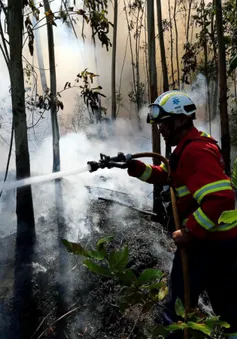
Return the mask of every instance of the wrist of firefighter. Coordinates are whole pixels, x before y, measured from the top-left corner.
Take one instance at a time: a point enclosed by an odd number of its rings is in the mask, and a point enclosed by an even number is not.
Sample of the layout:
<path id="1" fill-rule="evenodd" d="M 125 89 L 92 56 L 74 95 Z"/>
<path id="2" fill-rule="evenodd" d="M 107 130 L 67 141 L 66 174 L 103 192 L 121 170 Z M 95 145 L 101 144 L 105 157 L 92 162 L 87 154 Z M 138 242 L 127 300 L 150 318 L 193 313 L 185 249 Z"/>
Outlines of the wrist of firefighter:
<path id="1" fill-rule="evenodd" d="M 144 171 L 146 167 L 146 165 L 142 162 L 138 160 L 131 160 L 127 161 L 127 171 L 130 177 L 131 176 L 137 177 L 141 176 Z"/>

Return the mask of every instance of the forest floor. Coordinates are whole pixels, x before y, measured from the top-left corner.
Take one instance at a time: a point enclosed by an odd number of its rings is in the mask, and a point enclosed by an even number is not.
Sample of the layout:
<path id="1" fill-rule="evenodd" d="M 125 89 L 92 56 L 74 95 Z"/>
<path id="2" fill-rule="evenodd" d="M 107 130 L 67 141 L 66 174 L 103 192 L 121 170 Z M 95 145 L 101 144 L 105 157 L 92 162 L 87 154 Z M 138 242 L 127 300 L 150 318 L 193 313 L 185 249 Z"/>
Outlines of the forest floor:
<path id="1" fill-rule="evenodd" d="M 119 339 L 148 338 L 144 333 L 145 326 L 154 326 L 161 318 L 162 307 L 154 307 L 145 315 L 140 316 L 139 309 L 134 308 L 132 311 L 121 314 L 118 306 L 119 294 L 121 287 L 117 282 L 109 278 L 99 276 L 89 271 L 83 264 L 83 258 L 67 252 L 63 246 L 59 246 L 59 242 L 57 238 L 57 225 L 52 211 L 52 219 L 48 220 L 42 217 L 38 219 L 37 228 L 41 230 L 35 246 L 32 262 L 30 266 L 31 282 L 31 295 L 34 300 L 35 322 L 31 324 L 30 335 L 24 339 L 56 338 L 75 339 Z M 150 220 L 150 217 L 133 209 L 103 200 L 91 199 L 86 225 L 90 232 L 81 239 L 68 239 L 75 242 L 79 241 L 85 248 L 93 248 L 98 240 L 106 236 L 114 236 L 111 246 L 119 248 L 126 243 L 129 249 L 129 267 L 137 273 L 141 273 L 145 268 L 157 268 L 164 272 L 169 272 L 172 263 L 173 253 L 175 248 L 173 243 L 166 235 L 161 225 Z M 1 251 L 0 274 L 0 339 L 19 339 L 19 328 L 17 321 L 12 324 L 14 305 L 14 296 L 16 275 L 15 264 L 15 234 L 0 240 Z M 28 286 L 23 280 L 27 270 L 27 265 L 22 265 L 18 271 L 17 279 L 23 281 L 23 286 Z M 30 314 L 25 300 L 25 309 L 21 319 L 27 323 Z M 62 320 L 57 320 L 62 316 Z"/>

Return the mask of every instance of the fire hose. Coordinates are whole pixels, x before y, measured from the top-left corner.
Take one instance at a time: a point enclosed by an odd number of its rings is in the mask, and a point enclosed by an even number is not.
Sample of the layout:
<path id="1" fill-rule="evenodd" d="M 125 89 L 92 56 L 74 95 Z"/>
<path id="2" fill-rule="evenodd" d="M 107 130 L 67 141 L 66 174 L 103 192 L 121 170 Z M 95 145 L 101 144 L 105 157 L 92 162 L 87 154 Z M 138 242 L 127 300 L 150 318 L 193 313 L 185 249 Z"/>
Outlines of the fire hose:
<path id="1" fill-rule="evenodd" d="M 90 168 L 90 172 L 93 172 L 100 168 L 114 168 L 112 167 L 121 168 L 127 168 L 128 166 L 127 161 L 140 158 L 149 157 L 155 158 L 162 162 L 166 166 L 168 173 L 168 178 L 170 175 L 170 168 L 168 160 L 164 157 L 158 153 L 150 152 L 143 152 L 145 153 L 128 154 L 126 155 L 122 153 L 118 153 L 117 157 L 110 157 L 100 153 L 101 159 L 99 162 L 89 161 L 88 164 Z M 184 296 L 185 318 L 185 322 L 187 319 L 187 315 L 191 308 L 190 295 L 190 287 L 188 269 L 188 258 L 187 253 L 185 248 L 181 247 L 180 250 L 182 264 L 184 287 Z M 177 230 L 181 229 L 181 226 L 178 213 L 174 188 L 170 184 L 170 189 L 171 201 L 174 219 L 176 231 Z M 184 331 L 184 339 L 188 339 L 188 332 L 187 327 Z"/>

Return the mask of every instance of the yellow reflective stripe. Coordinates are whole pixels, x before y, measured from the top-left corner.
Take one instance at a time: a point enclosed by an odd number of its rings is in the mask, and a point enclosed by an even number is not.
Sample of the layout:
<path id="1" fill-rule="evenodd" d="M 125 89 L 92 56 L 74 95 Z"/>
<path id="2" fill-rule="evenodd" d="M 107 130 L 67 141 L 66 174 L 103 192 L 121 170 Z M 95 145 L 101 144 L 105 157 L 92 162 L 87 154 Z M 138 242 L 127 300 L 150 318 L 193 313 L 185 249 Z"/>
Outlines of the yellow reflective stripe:
<path id="1" fill-rule="evenodd" d="M 200 204 L 203 198 L 208 194 L 225 190 L 232 190 L 230 180 L 219 180 L 221 181 L 216 181 L 205 185 L 196 191 L 193 195 L 194 197 L 197 201 Z"/>
<path id="2" fill-rule="evenodd" d="M 203 133 L 202 131 L 201 136 L 203 136 L 211 138 L 211 135 L 204 132 Z"/>
<path id="3" fill-rule="evenodd" d="M 193 213 L 193 215 L 198 224 L 200 225 L 207 230 L 211 232 L 220 232 L 227 231 L 237 226 L 237 221 L 232 222 L 234 223 L 228 224 L 221 224 L 217 226 L 212 222 L 202 210 L 203 209 L 199 208 Z"/>
<path id="4" fill-rule="evenodd" d="M 234 222 L 230 224 L 221 224 L 217 226 L 210 230 L 212 232 L 216 232 L 227 231 L 237 226 L 237 221 Z"/>
<path id="5" fill-rule="evenodd" d="M 150 177 L 152 173 L 152 168 L 151 166 L 147 164 L 146 167 L 145 172 L 144 170 L 143 174 L 138 178 L 143 181 L 147 181 Z"/>
<path id="6" fill-rule="evenodd" d="M 163 171 L 168 172 L 166 165 L 163 163 L 159 166 L 163 169 L 161 170 L 165 170 Z"/>
<path id="7" fill-rule="evenodd" d="M 182 92 L 177 93 L 175 92 L 171 92 L 173 93 L 166 94 L 161 100 L 159 104 L 160 106 L 164 106 L 169 99 L 174 96 L 177 96 L 181 94 L 187 96 L 188 96 L 186 93 Z M 170 111 L 169 113 L 171 113 Z"/>
<path id="8" fill-rule="evenodd" d="M 183 186 L 176 188 L 177 193 L 179 197 L 183 197 L 189 194 L 190 194 L 190 192 L 187 187 L 188 186 Z"/>
<path id="9" fill-rule="evenodd" d="M 208 230 L 212 229 L 215 225 L 206 215 L 202 210 L 201 208 L 198 208 L 193 214 L 194 217 L 198 224 L 199 224 L 207 230 Z"/>

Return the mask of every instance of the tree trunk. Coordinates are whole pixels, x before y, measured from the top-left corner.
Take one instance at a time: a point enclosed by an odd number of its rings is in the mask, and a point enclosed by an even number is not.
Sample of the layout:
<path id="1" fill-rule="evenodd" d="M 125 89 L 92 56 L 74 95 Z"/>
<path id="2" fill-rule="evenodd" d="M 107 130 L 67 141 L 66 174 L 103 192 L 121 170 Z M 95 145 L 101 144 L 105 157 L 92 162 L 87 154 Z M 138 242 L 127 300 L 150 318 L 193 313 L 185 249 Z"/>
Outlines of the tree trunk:
<path id="1" fill-rule="evenodd" d="M 154 6 L 153 1 L 147 1 L 147 17 L 148 39 L 148 61 L 149 65 L 150 95 L 150 102 L 154 102 L 158 95 L 157 90 L 157 81 L 156 58 L 156 52 L 155 39 L 154 16 Z M 160 135 L 158 131 L 157 126 L 152 126 L 152 136 L 153 152 L 161 153 L 160 152 Z"/>
<path id="2" fill-rule="evenodd" d="M 150 89 L 150 102 L 154 102 L 157 97 L 157 81 L 156 58 L 155 38 L 154 15 L 154 1 L 147 1 L 147 18 L 148 40 L 148 53 L 149 73 L 149 77 L 150 81 L 149 85 Z M 157 185 L 154 185 L 153 198 L 153 211 L 159 215 L 162 222 L 162 209 L 161 211 L 162 206 L 160 198 L 161 187 Z M 158 129 L 156 125 L 152 125 L 152 151 L 157 153 L 161 153 L 160 140 L 160 134 Z M 160 165 L 159 161 L 157 159 L 153 159 L 154 165 Z"/>
<path id="3" fill-rule="evenodd" d="M 174 62 L 173 57 L 174 59 L 173 52 L 173 31 L 172 24 L 171 9 L 171 5 L 170 0 L 168 0 L 168 11 L 169 15 L 170 31 L 170 52 L 171 68 L 171 74 L 172 84 L 172 88 L 175 89 L 175 85 L 174 70 Z"/>
<path id="4" fill-rule="evenodd" d="M 143 99 L 141 95 L 141 90 L 140 71 L 140 48 L 141 42 L 140 44 L 141 34 L 141 27 L 143 23 L 142 24 L 143 19 L 144 9 L 143 7 L 142 12 L 140 16 L 140 10 L 138 9 L 137 17 L 136 22 L 135 41 L 135 51 L 136 51 L 135 55 L 136 65 L 135 63 L 136 75 L 136 88 L 137 86 L 136 93 L 136 100 L 137 112 L 137 116 L 138 126 L 139 130 L 142 130 L 142 127 L 140 115 L 140 110 L 142 106 Z"/>
<path id="5" fill-rule="evenodd" d="M 39 71 L 41 80 L 41 84 L 43 92 L 44 92 L 48 89 L 47 82 L 45 71 L 44 61 L 42 51 L 42 49 L 40 37 L 40 32 L 37 28 L 34 32 L 35 38 L 37 55 L 39 67 Z M 32 16 L 32 22 L 34 26 L 37 22 L 34 16 Z"/>
<path id="6" fill-rule="evenodd" d="M 164 42 L 164 38 L 162 22 L 162 17 L 161 0 L 157 0 L 157 17 L 158 29 L 160 46 L 161 60 L 162 65 L 163 81 L 163 91 L 165 92 L 169 90 L 168 75 L 167 65 L 166 60 L 165 46 Z M 168 157 L 170 155 L 171 151 L 171 147 L 167 146 L 166 147 L 166 157 Z"/>
<path id="7" fill-rule="evenodd" d="M 56 100 L 57 96 L 56 73 L 55 61 L 54 44 L 53 28 L 52 23 L 50 16 L 47 16 L 47 22 L 48 44 L 49 57 L 50 75 L 50 84 L 51 106 L 51 120 L 52 126 L 53 148 L 53 172 L 60 171 L 60 155 L 59 142 L 60 138 L 59 131 L 57 116 L 57 109 Z M 50 12 L 49 0 L 44 0 L 44 4 L 45 12 Z"/>
<path id="8" fill-rule="evenodd" d="M 222 0 L 215 0 L 216 10 L 216 17 L 217 35 L 219 50 L 218 56 L 219 72 L 219 92 L 220 90 L 219 99 L 219 104 L 221 123 L 221 143 L 224 161 L 225 161 L 226 169 L 227 173 L 230 174 L 230 144 L 229 121 L 228 111 L 227 96 L 227 81 L 226 62 L 225 45 L 223 32 L 222 9 Z"/>
<path id="9" fill-rule="evenodd" d="M 147 20 L 144 20 L 144 38 L 145 44 L 144 48 L 145 60 L 145 71 L 147 79 L 148 86 L 147 95 L 147 100 L 150 100 L 150 85 L 149 87 L 150 81 L 148 61 L 148 51 L 147 34 Z M 145 8 L 145 16 L 147 16 L 147 8 Z"/>
<path id="10" fill-rule="evenodd" d="M 218 77 L 219 79 L 218 70 L 218 61 L 217 48 L 216 44 L 217 44 L 215 36 L 214 18 L 215 14 L 213 9 L 211 16 L 211 39 L 213 47 L 213 61 L 215 65 L 215 75 L 213 80 L 214 84 L 214 88 L 213 92 L 211 108 L 212 110 L 212 118 L 215 118 L 217 114 L 218 106 Z M 212 0 L 212 5 L 214 10 L 215 4 L 215 0 Z"/>
<path id="11" fill-rule="evenodd" d="M 27 127 L 26 114 L 25 101 L 24 78 L 22 60 L 22 42 L 23 20 L 23 0 L 9 0 L 8 5 L 8 27 L 10 51 L 10 70 L 11 92 L 13 116 L 13 124 L 15 133 L 16 165 L 16 178 L 19 179 L 25 178 L 30 176 L 30 164 L 27 134 Z M 16 204 L 17 221 L 18 221 L 19 232 L 25 231 L 34 230 L 34 214 L 33 207 L 31 186 L 17 189 Z"/>
<path id="12" fill-rule="evenodd" d="M 114 18 L 113 37 L 112 57 L 112 71 L 111 69 L 112 77 L 111 82 L 112 82 L 111 86 L 112 94 L 112 100 L 111 115 L 112 119 L 116 119 L 116 58 L 117 38 L 117 30 L 118 10 L 118 0 L 114 0 Z"/>
<path id="13" fill-rule="evenodd" d="M 161 61 L 162 65 L 163 79 L 163 88 L 164 92 L 169 90 L 168 75 L 167 65 L 166 60 L 165 46 L 164 41 L 163 27 L 162 22 L 162 17 L 161 0 L 157 0 L 157 18 L 158 28 L 160 47 Z"/>
<path id="14" fill-rule="evenodd" d="M 175 29 L 175 41 L 176 47 L 176 58 L 177 76 L 177 81 L 178 89 L 180 89 L 180 71 L 179 54 L 179 39 L 177 23 L 176 17 L 177 9 L 177 0 L 175 0 L 174 7 L 174 12 L 173 17 Z"/>
<path id="15" fill-rule="evenodd" d="M 191 12 L 192 4 L 193 0 L 189 0 L 188 16 L 187 21 L 186 36 L 186 42 L 189 42 L 189 34 L 190 26 Z"/>
<path id="16" fill-rule="evenodd" d="M 212 117 L 211 118 L 210 96 L 210 84 L 208 68 L 208 50 L 207 39 L 206 34 L 207 34 L 204 21 L 203 23 L 202 21 L 202 45 L 204 53 L 204 71 L 206 79 L 206 89 L 207 97 L 205 109 L 205 118 L 209 119 L 208 120 L 209 130 L 210 135 L 212 132 L 211 127 L 211 123 Z M 201 2 L 201 7 L 203 11 L 204 12 L 205 8 L 205 1 L 203 0 Z M 203 13 L 202 14 L 204 17 L 204 13 Z"/>
<path id="17" fill-rule="evenodd" d="M 15 253 L 14 294 L 12 312 L 12 320 L 10 328 L 10 337 L 18 339 L 29 338 L 31 337 L 37 325 L 37 308 L 33 294 L 32 287 L 32 263 L 34 250 L 35 236 L 35 228 L 31 186 L 27 186 L 17 189 L 16 198 L 17 230 Z M 30 176 L 30 164 L 27 133 L 27 127 L 25 101 L 24 76 L 22 61 L 22 44 L 23 22 L 23 0 L 8 0 L 8 28 L 10 52 L 10 60 L 9 65 L 11 88 L 11 92 L 13 119 L 13 123 L 15 139 L 16 171 L 16 179 L 22 179 Z"/>

